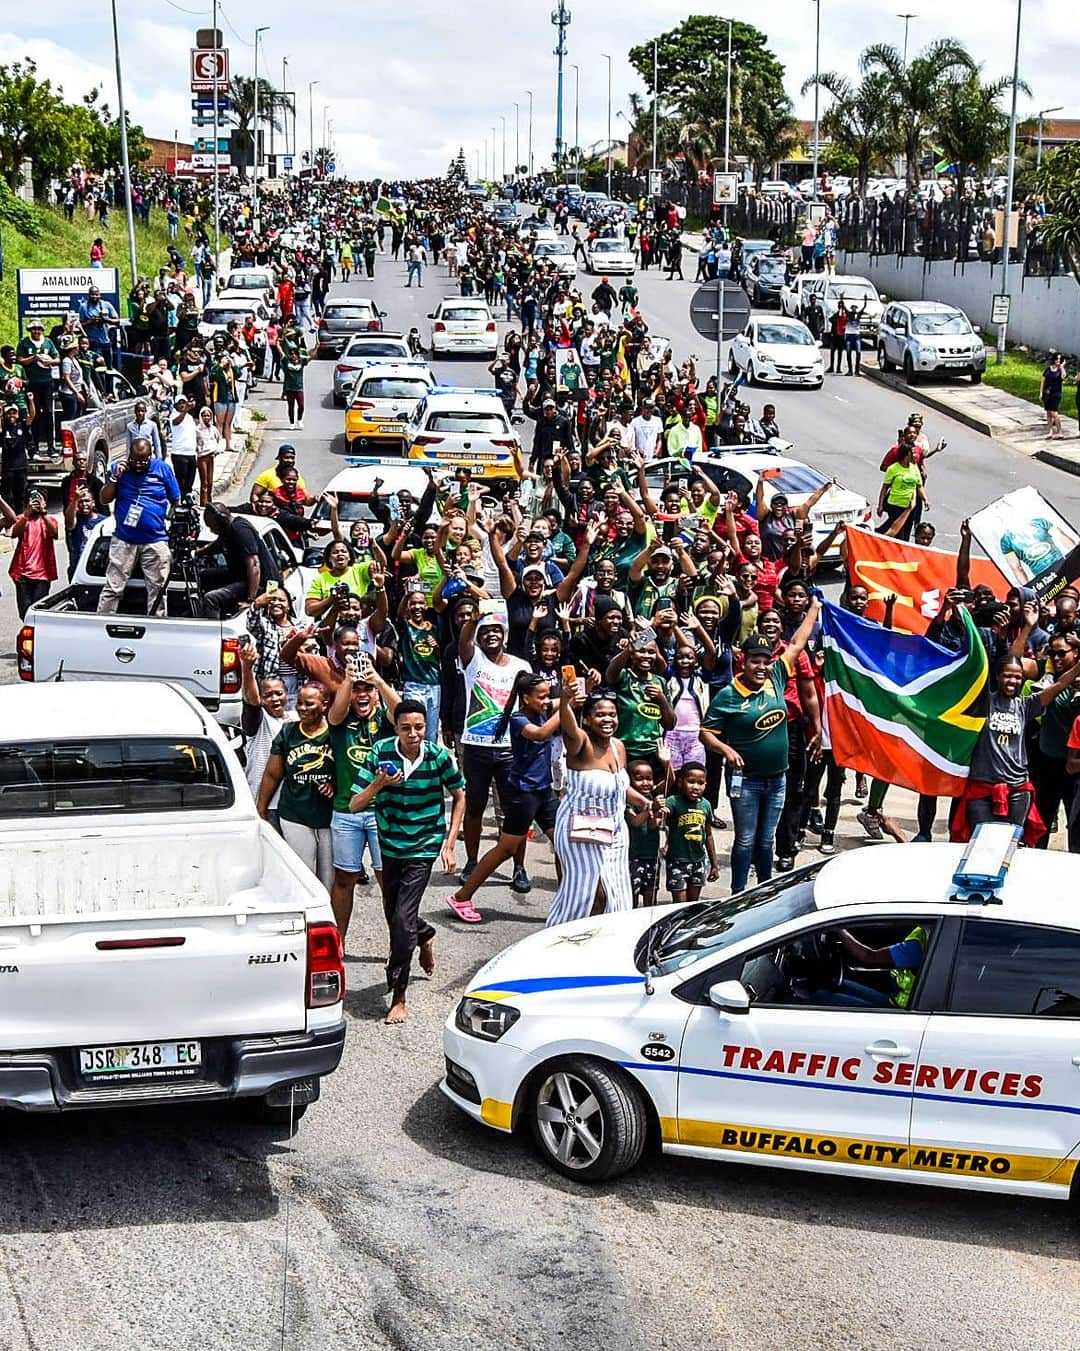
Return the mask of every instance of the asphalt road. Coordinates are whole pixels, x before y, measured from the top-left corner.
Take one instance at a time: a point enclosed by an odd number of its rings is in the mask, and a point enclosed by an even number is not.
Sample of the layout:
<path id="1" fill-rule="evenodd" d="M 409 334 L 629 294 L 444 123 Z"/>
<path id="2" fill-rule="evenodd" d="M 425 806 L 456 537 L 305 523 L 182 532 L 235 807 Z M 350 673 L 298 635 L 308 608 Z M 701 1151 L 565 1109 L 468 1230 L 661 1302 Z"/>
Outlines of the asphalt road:
<path id="1" fill-rule="evenodd" d="M 442 1020 L 482 960 L 543 923 L 554 880 L 541 848 L 530 859 L 535 891 L 519 900 L 501 882 L 477 897 L 487 924 L 464 931 L 441 905 L 446 883 L 435 881 L 424 906 L 439 931 L 436 976 L 413 985 L 408 1025 L 392 1031 L 381 1024 L 385 933 L 374 887 L 362 888 L 347 945 L 349 1035 L 344 1063 L 291 1142 L 229 1108 L 0 1119 L 0 1346 L 5 1351 L 237 1348 L 543 1348 L 854 1348 L 1080 1346 L 1079 1228 L 1067 1207 L 950 1191 L 669 1159 L 650 1159 L 632 1176 L 603 1189 L 585 1189 L 544 1170 L 526 1142 L 495 1135 L 463 1118 L 439 1095 Z M 872 493 L 878 456 L 909 406 L 904 399 L 863 381 L 841 379 L 836 389 L 777 396 L 781 424 L 812 460 Z M 1017 483 L 1034 482 L 1076 520 L 1077 492 L 1067 477 L 1025 462 L 964 428 L 947 427 L 951 453 L 934 462 L 935 516 L 952 527 L 970 507 Z M 330 407 L 330 363 L 311 367 L 306 430 L 292 435 L 308 483 L 320 487 L 341 462 L 341 412 Z M 441 270 L 429 272 L 423 292 L 403 290 L 403 270 L 380 257 L 373 289 L 396 327 L 409 328 L 448 287 Z M 642 289 L 645 312 L 685 350 L 699 350 L 682 316 L 691 287 L 645 278 Z M 286 437 L 284 405 L 271 399 L 264 458 Z M 479 385 L 482 365 L 457 361 L 437 366 L 441 376 Z"/>

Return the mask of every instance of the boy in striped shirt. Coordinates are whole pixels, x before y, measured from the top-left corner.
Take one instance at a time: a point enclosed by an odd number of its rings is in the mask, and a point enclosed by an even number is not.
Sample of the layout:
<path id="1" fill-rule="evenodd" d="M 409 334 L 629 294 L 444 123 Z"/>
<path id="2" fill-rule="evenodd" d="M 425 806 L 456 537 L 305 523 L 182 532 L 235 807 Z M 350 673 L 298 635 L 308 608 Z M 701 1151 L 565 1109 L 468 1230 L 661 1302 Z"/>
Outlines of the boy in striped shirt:
<path id="1" fill-rule="evenodd" d="M 352 812 L 374 810 L 383 863 L 382 884 L 384 910 L 391 940 L 386 979 L 391 998 L 386 1022 L 391 1025 L 406 1021 L 406 994 L 413 952 L 419 946 L 421 968 L 430 975 L 434 969 L 434 927 L 419 918 L 419 906 L 437 856 L 441 856 L 445 871 L 451 875 L 456 868 L 455 849 L 465 809 L 464 780 L 446 749 L 426 739 L 426 708 L 418 700 L 402 699 L 394 711 L 395 736 L 377 741 L 360 767 L 350 806 Z M 445 802 L 447 792 L 451 801 L 450 823 L 447 830 Z"/>

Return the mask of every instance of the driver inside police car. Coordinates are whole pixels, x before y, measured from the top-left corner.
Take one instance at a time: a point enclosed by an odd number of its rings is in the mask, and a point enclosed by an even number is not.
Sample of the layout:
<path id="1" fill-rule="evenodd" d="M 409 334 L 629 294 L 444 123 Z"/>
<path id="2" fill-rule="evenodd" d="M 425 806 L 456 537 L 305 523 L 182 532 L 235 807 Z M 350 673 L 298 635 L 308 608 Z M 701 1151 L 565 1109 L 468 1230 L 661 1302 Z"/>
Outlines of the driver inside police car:
<path id="1" fill-rule="evenodd" d="M 927 949 L 928 933 L 924 926 L 917 925 L 899 942 L 876 948 L 866 946 L 845 929 L 837 930 L 837 936 L 847 956 L 859 967 L 889 970 L 891 990 L 887 993 L 844 976 L 835 989 L 820 989 L 813 992 L 810 1002 L 839 1006 L 908 1008 Z"/>

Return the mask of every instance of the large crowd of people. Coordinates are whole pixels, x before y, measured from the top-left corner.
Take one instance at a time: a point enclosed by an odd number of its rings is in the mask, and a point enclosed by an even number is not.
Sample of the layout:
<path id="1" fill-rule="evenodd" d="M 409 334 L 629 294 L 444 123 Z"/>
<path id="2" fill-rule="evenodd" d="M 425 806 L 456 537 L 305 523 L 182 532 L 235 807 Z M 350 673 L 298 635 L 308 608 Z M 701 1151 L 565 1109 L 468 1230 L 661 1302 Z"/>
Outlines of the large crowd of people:
<path id="1" fill-rule="evenodd" d="M 505 308 L 509 323 L 490 371 L 508 409 L 521 408 L 532 426 L 526 478 L 496 489 L 464 470 L 430 470 L 422 497 L 373 489 L 370 520 L 340 521 L 334 500 L 302 615 L 276 580 L 246 561 L 220 612 L 245 611 L 248 640 L 242 650 L 247 775 L 261 812 L 328 886 L 343 935 L 369 866 L 381 888 L 390 934 L 390 1022 L 403 1019 L 412 952 L 431 970 L 435 932 L 419 910 L 435 862 L 458 879 L 446 903 L 462 924 L 482 923 L 480 886 L 508 863 L 515 893 L 531 891 L 527 854 L 548 837 L 560 876 L 548 923 L 670 899 L 692 901 L 722 876 L 733 892 L 837 847 L 845 766 L 834 761 L 825 724 L 818 570 L 838 539 L 813 540 L 808 503 L 725 492 L 699 457 L 716 448 L 761 447 L 781 433 L 772 404 L 751 406 L 739 381 L 718 382 L 654 337 L 634 286 L 564 279 L 517 217 L 501 222 L 449 180 L 407 184 L 298 183 L 262 199 L 260 229 L 240 218 L 232 244 L 238 264 L 274 268 L 281 319 L 267 351 L 255 356 L 241 331 L 206 350 L 178 339 L 161 357 L 173 390 L 173 467 L 193 482 L 185 418 L 218 417 L 232 387 L 225 372 L 230 350 L 244 348 L 259 378 L 289 380 L 289 359 L 306 360 L 307 321 L 359 258 L 369 272 L 395 262 L 403 285 L 420 259 Z M 988 718 L 971 762 L 972 792 L 951 812 L 953 833 L 994 817 L 1024 825 L 1032 842 L 1045 846 L 1064 809 L 1070 849 L 1080 851 L 1075 773 L 1080 769 L 1080 638 L 1075 587 L 1043 609 L 1022 585 L 999 596 L 968 588 L 962 571 L 971 545 L 966 533 L 957 581 L 934 625 L 947 644 L 960 608 L 969 610 L 994 666 L 982 703 Z M 917 414 L 884 452 L 878 513 L 882 532 L 928 544 L 927 460 L 936 452 Z M 276 517 L 292 538 L 311 544 L 316 496 L 287 442 L 234 514 L 210 503 L 206 522 L 229 538 L 244 511 Z M 25 564 L 52 550 L 42 502 L 2 504 Z M 858 823 L 870 838 L 905 835 L 884 809 L 890 766 L 871 782 L 857 775 Z M 613 226 L 637 249 L 677 232 L 677 224 L 649 205 Z M 88 512 L 107 511 L 119 488 L 90 484 L 84 474 L 71 490 Z M 851 579 L 839 604 L 860 616 L 870 595 Z M 932 838 L 937 803 L 919 801 L 917 839 Z M 138 435 L 123 473 L 144 469 L 154 450 Z M 494 808 L 498 839 L 484 852 L 482 824 Z M 584 377 L 577 387 L 563 379 L 570 348 Z"/>

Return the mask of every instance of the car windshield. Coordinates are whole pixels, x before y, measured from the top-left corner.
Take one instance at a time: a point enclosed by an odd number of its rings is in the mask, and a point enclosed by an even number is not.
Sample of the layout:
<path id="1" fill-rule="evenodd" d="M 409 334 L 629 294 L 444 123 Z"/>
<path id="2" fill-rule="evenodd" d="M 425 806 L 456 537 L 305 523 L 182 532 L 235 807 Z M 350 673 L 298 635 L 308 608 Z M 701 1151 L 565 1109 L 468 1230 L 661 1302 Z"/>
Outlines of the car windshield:
<path id="1" fill-rule="evenodd" d="M 913 332 L 917 334 L 930 335 L 966 335 L 972 332 L 971 326 L 963 314 L 957 311 L 939 313 L 914 314 L 912 324 Z"/>
<path id="2" fill-rule="evenodd" d="M 267 288 L 266 276 L 247 269 L 240 272 L 230 274 L 227 281 L 226 289 L 255 289 L 262 290 Z"/>
<path id="3" fill-rule="evenodd" d="M 471 322 L 487 324 L 489 317 L 487 311 L 472 307 L 456 307 L 448 306 L 443 308 L 439 315 L 442 320 L 448 320 L 454 322 Z"/>
<path id="4" fill-rule="evenodd" d="M 786 274 L 786 264 L 782 258 L 765 255 L 757 265 L 758 275 L 772 278 L 783 278 Z"/>
<path id="5" fill-rule="evenodd" d="M 627 252 L 627 246 L 624 242 L 617 240 L 595 240 L 592 246 L 593 252 Z"/>
<path id="6" fill-rule="evenodd" d="M 695 963 L 743 940 L 751 939 L 771 928 L 814 912 L 814 884 L 804 871 L 773 879 L 739 895 L 714 902 L 689 906 L 655 925 L 639 940 L 635 953 L 636 968 L 644 973 L 647 959 L 654 973 L 665 975 Z M 816 871 L 822 864 L 812 865 Z"/>
<path id="7" fill-rule="evenodd" d="M 804 465 L 786 467 L 777 471 L 766 471 L 769 481 L 774 492 L 787 495 L 794 494 L 811 494 L 829 481 L 816 470 Z"/>
<path id="8" fill-rule="evenodd" d="M 806 346 L 812 346 L 816 345 L 809 331 L 791 326 L 778 324 L 759 324 L 757 331 L 757 341 L 766 344 L 790 344 Z"/>
<path id="9" fill-rule="evenodd" d="M 367 497 L 338 491 L 335 495 L 337 499 L 339 521 L 350 522 L 357 520 L 372 521 L 376 519 L 369 505 Z M 314 519 L 327 521 L 330 517 L 330 507 L 321 497 L 313 513 Z M 384 489 L 384 496 L 388 494 L 388 490 Z"/>
<path id="10" fill-rule="evenodd" d="M 455 412 L 432 413 L 425 430 L 472 434 L 480 436 L 505 436 L 507 431 L 506 421 L 496 414 L 463 411 Z"/>
<path id="11" fill-rule="evenodd" d="M 203 321 L 209 325 L 225 327 L 234 320 L 243 326 L 249 315 L 255 312 L 245 309 L 221 309 L 208 306 L 203 311 Z"/>
<path id="12" fill-rule="evenodd" d="M 834 282 L 831 288 L 831 296 L 848 304 L 855 302 L 860 303 L 864 300 L 875 303 L 880 300 L 874 287 L 867 283 Z"/>
<path id="13" fill-rule="evenodd" d="M 180 743 L 154 738 L 108 739 L 77 740 L 0 745 L 0 819 L 107 812 L 135 813 L 226 808 L 233 803 L 233 789 L 221 752 L 212 742 L 201 740 Z"/>
<path id="14" fill-rule="evenodd" d="M 397 357 L 408 358 L 410 354 L 407 345 L 400 341 L 364 341 L 351 343 L 344 355 L 355 357 Z"/>
<path id="15" fill-rule="evenodd" d="M 538 242 L 536 249 L 536 253 L 542 256 L 561 255 L 567 255 L 571 254 L 571 247 L 567 242 L 559 240 L 547 240 Z"/>
<path id="16" fill-rule="evenodd" d="M 335 304 L 326 306 L 324 313 L 327 320 L 340 319 L 369 319 L 374 315 L 373 307 L 366 303 L 361 304 L 355 303 L 350 305 Z"/>
<path id="17" fill-rule="evenodd" d="M 427 390 L 427 383 L 420 379 L 409 379 L 401 377 L 373 377 L 363 381 L 359 393 L 359 397 L 371 399 L 421 399 Z"/>

